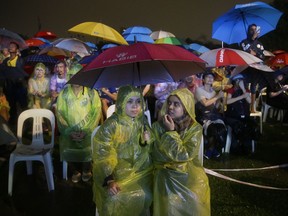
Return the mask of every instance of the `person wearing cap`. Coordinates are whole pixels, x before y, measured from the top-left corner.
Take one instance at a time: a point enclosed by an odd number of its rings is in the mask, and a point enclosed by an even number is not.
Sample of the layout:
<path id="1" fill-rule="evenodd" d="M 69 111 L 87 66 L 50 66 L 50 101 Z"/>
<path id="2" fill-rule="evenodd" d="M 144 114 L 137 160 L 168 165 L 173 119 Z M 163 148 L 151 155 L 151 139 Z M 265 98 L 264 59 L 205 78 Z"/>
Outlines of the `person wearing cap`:
<path id="1" fill-rule="evenodd" d="M 250 108 L 251 98 L 249 90 L 246 89 L 244 83 L 244 77 L 241 73 L 237 75 L 232 77 L 231 80 L 233 87 L 227 90 L 227 109 L 225 112 L 225 120 L 228 125 L 232 128 L 232 135 L 231 152 L 236 153 L 249 153 L 252 148 L 252 140 L 256 140 L 259 135 L 259 131 L 258 126 L 255 120 L 250 117 Z"/>
<path id="2" fill-rule="evenodd" d="M 59 140 L 60 160 L 69 162 L 69 167 L 73 174 L 72 177 L 72 182 L 77 183 L 82 179 L 85 182 L 89 181 L 92 176 L 92 167 L 91 132 L 98 126 L 101 115 L 101 101 L 97 91 L 89 88 L 74 84 L 67 84 L 67 87 L 61 90 L 57 99 L 56 111 L 57 123 L 60 134 Z M 81 64 L 76 64 L 72 66 L 67 75 L 68 80 L 83 67 Z"/>
<path id="3" fill-rule="evenodd" d="M 204 157 L 208 159 L 212 158 L 216 158 L 220 156 L 220 150 L 225 146 L 227 134 L 227 130 L 226 126 L 224 122 L 223 115 L 219 111 L 222 100 L 224 96 L 224 92 L 221 90 L 217 93 L 212 87 L 214 80 L 215 74 L 211 71 L 207 71 L 202 76 L 203 82 L 203 86 L 197 88 L 195 93 L 196 105 L 195 103 L 196 120 L 203 126 L 204 142 Z"/>
<path id="4" fill-rule="evenodd" d="M 42 63 L 37 63 L 35 66 L 32 74 L 28 81 L 28 108 L 43 108 L 50 109 L 51 101 L 49 87 L 50 83 L 50 79 L 44 75 L 46 75 L 46 66 Z"/>
<path id="5" fill-rule="evenodd" d="M 274 79 L 272 83 L 268 86 L 266 92 L 267 96 L 266 103 L 271 106 L 279 109 L 283 109 L 286 110 L 285 115 L 284 113 L 283 123 L 288 123 L 288 111 L 287 113 L 288 107 L 288 78 L 286 74 L 285 75 L 285 70 L 281 69 L 274 73 Z"/>

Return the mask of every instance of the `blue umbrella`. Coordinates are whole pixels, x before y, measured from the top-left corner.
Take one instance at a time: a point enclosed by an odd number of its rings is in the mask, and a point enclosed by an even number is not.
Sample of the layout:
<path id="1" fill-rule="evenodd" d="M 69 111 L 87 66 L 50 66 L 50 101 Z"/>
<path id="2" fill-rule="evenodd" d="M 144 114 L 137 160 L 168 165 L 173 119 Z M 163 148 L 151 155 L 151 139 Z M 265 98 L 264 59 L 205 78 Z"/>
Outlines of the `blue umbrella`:
<path id="1" fill-rule="evenodd" d="M 261 27 L 260 37 L 267 33 L 275 29 L 280 18 L 283 13 L 267 4 L 262 2 L 251 2 L 253 3 L 242 4 L 238 4 L 233 8 L 218 18 L 213 22 L 212 38 L 217 39 L 228 44 L 238 43 L 247 37 L 247 29 L 249 25 L 254 24 Z"/>
<path id="2" fill-rule="evenodd" d="M 196 43 L 192 43 L 188 45 L 188 49 L 190 49 L 202 54 L 203 53 L 208 51 L 211 50 L 203 45 L 201 45 Z"/>
<path id="3" fill-rule="evenodd" d="M 149 35 L 137 34 L 127 34 L 129 35 L 125 35 L 124 38 L 128 43 L 129 44 L 133 44 L 137 42 L 144 42 L 153 44 L 154 42 L 154 41 Z"/>
<path id="4" fill-rule="evenodd" d="M 127 28 L 122 34 L 123 36 L 131 34 L 137 34 L 150 35 L 152 32 L 152 30 L 147 27 L 143 26 L 134 26 Z"/>
<path id="5" fill-rule="evenodd" d="M 110 48 L 118 46 L 118 45 L 113 43 L 109 43 L 104 45 L 101 47 L 102 52 L 103 51 Z"/>
<path id="6" fill-rule="evenodd" d="M 39 55 L 37 54 L 33 54 L 35 55 L 30 55 L 25 58 L 25 63 L 32 65 L 34 65 L 40 62 L 46 65 L 52 65 L 56 64 L 59 59 L 56 58 L 52 56 L 46 55 L 48 54 L 43 54 Z"/>

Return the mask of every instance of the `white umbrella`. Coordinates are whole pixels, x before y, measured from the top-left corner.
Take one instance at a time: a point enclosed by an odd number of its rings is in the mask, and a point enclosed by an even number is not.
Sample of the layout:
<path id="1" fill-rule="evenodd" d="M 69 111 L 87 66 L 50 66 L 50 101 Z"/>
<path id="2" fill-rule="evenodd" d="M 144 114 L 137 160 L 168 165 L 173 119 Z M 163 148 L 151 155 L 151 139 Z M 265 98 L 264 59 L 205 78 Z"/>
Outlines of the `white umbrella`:
<path id="1" fill-rule="evenodd" d="M 175 37 L 175 35 L 169 32 L 160 30 L 159 31 L 155 31 L 150 34 L 150 37 L 155 40 L 168 37 Z"/>

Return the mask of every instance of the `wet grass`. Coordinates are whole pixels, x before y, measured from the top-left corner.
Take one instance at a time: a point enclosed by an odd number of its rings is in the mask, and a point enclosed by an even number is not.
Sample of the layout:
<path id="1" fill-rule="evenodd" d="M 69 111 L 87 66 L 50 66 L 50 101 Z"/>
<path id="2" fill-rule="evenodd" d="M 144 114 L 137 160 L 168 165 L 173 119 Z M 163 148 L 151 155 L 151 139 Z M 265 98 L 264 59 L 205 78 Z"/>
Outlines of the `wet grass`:
<path id="1" fill-rule="evenodd" d="M 54 215 L 91 216 L 95 215 L 95 206 L 92 200 L 93 195 L 92 190 L 92 182 L 85 183 L 81 182 L 76 184 L 62 179 L 62 165 L 59 159 L 57 139 L 53 155 L 55 187 L 55 191 L 49 193 L 47 187 L 43 166 L 39 163 L 35 163 L 33 175 L 27 177 L 24 163 L 17 164 L 15 168 L 13 192 L 12 198 L 7 195 L 8 182 L 8 162 L 0 162 L 0 215 L 7 216 L 49 216 Z M 288 215 L 288 191 L 281 191 L 258 188 L 229 181 L 216 177 L 208 175 L 211 189 L 211 204 L 212 216 L 231 216 L 235 215 L 248 216 L 271 216 Z M 210 169 L 216 169 L 223 168 L 227 169 L 240 168 L 254 168 L 271 166 L 288 163 L 287 159 L 288 147 L 288 127 L 281 126 L 279 122 L 273 122 L 264 123 L 264 133 L 256 146 L 256 153 L 252 155 L 222 155 L 218 160 L 204 160 L 204 167 Z M 256 171 L 227 172 L 221 171 L 217 172 L 235 179 L 256 184 L 284 188 L 288 188 L 288 168 L 282 168 L 280 169 L 275 169 Z"/>

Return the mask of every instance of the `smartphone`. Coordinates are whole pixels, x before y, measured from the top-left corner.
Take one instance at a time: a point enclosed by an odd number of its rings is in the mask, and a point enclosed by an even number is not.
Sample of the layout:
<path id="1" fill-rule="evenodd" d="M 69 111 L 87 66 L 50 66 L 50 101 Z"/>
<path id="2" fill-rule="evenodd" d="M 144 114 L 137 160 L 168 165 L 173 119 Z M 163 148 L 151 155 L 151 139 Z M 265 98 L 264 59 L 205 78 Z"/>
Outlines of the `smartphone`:
<path id="1" fill-rule="evenodd" d="M 256 31 L 259 35 L 260 33 L 260 31 L 261 27 L 259 26 L 256 27 Z"/>

